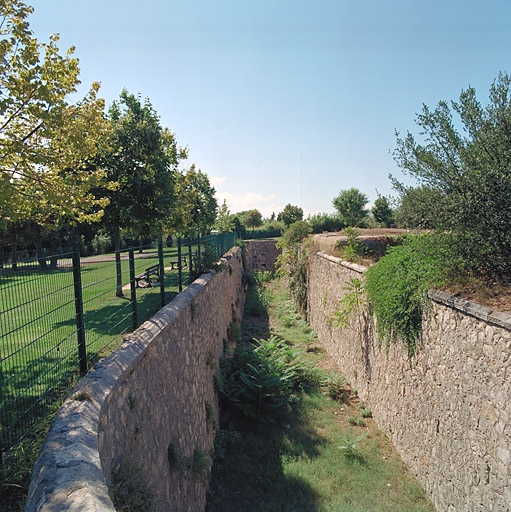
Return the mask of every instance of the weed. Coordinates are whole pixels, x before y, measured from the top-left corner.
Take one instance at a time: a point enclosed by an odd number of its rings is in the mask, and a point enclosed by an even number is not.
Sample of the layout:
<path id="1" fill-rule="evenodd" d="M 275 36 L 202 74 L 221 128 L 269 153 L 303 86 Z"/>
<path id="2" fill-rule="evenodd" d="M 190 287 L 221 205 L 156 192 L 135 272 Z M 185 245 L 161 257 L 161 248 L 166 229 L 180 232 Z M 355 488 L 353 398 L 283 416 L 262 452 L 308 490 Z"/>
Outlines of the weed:
<path id="1" fill-rule="evenodd" d="M 188 462 L 188 466 L 192 473 L 199 476 L 210 469 L 212 463 L 210 458 L 208 454 L 201 448 L 197 446 L 194 450 L 193 455 Z"/>
<path id="2" fill-rule="evenodd" d="M 347 398 L 349 392 L 347 386 L 347 381 L 344 375 L 334 372 L 330 372 L 326 377 L 324 387 L 328 396 L 332 399 L 338 401 L 345 402 Z"/>
<path id="3" fill-rule="evenodd" d="M 214 425 L 215 421 L 215 412 L 213 407 L 210 403 L 206 401 L 205 404 L 206 420 L 207 424 L 212 425 Z"/>
<path id="4" fill-rule="evenodd" d="M 366 425 L 365 421 L 361 418 L 350 416 L 349 418 L 348 416 L 348 421 L 350 424 L 351 425 L 356 426 L 365 427 Z"/>
<path id="5" fill-rule="evenodd" d="M 364 402 L 361 402 L 359 406 L 359 409 L 361 414 L 363 418 L 372 418 L 372 411 L 366 408 L 366 406 Z"/>
<path id="6" fill-rule="evenodd" d="M 130 409 L 131 410 L 135 407 L 136 403 L 136 396 L 134 391 L 133 391 L 128 395 L 127 402 Z"/>
<path id="7" fill-rule="evenodd" d="M 253 348 L 237 348 L 232 359 L 223 359 L 221 363 L 222 373 L 222 379 L 220 391 L 224 404 L 235 410 L 242 412 L 247 417 L 264 421 L 275 421 L 278 416 L 284 412 L 292 401 L 291 393 L 294 385 L 298 383 L 300 366 L 297 360 L 297 353 L 284 341 L 271 335 L 267 340 L 256 340 L 257 346 Z"/>
<path id="8" fill-rule="evenodd" d="M 358 443 L 362 440 L 367 437 L 367 434 L 362 434 L 364 435 L 359 436 L 354 440 L 346 438 L 342 440 L 343 444 L 337 448 L 339 448 L 348 461 L 352 462 L 364 463 L 366 462 L 366 458 L 362 451 L 358 447 Z"/>
<path id="9" fill-rule="evenodd" d="M 80 401 L 91 400 L 91 396 L 89 392 L 85 391 L 80 391 L 72 397 L 74 401 L 75 400 Z"/>
<path id="10" fill-rule="evenodd" d="M 153 498 L 148 486 L 145 476 L 138 466 L 131 461 L 125 460 L 115 468 L 112 474 L 112 483 L 110 487 L 110 496 L 114 505 L 117 510 L 127 510 L 135 512 L 146 512 L 153 509 Z"/>
<path id="11" fill-rule="evenodd" d="M 206 358 L 206 365 L 209 367 L 213 367 L 216 359 L 214 354 L 210 351 L 209 351 Z"/>
<path id="12" fill-rule="evenodd" d="M 234 319 L 229 325 L 227 334 L 229 342 L 234 343 L 238 341 L 241 335 L 242 331 L 241 325 L 239 321 L 240 320 Z"/>
<path id="13" fill-rule="evenodd" d="M 250 286 L 247 292 L 245 303 L 245 314 L 249 316 L 261 317 L 266 315 L 269 302 L 269 296 L 267 291 L 265 287 L 261 285 Z"/>
<path id="14" fill-rule="evenodd" d="M 343 328 L 348 326 L 353 319 L 354 314 L 358 317 L 360 316 L 360 312 L 367 302 L 364 286 L 364 283 L 361 279 L 355 278 L 347 282 L 343 288 L 346 293 L 343 298 L 339 301 L 337 309 L 328 316 L 328 324 L 335 328 Z"/>
<path id="15" fill-rule="evenodd" d="M 258 284 L 268 283 L 269 282 L 273 279 L 273 274 L 269 271 L 256 271 L 255 274 L 255 278 Z"/>

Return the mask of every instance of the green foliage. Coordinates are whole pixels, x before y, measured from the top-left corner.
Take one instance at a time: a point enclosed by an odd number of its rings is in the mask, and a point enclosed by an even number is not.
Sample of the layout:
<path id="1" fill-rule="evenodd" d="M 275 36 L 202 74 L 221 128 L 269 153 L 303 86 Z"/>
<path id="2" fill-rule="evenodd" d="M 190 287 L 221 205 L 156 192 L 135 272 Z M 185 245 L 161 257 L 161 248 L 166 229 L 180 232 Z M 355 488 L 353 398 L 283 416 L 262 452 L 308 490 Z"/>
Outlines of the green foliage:
<path id="1" fill-rule="evenodd" d="M 33 34 L 27 20 L 34 9 L 20 0 L 3 0 L 0 4 L 0 92 L 0 150 L 2 157 L 0 172 L 0 218 L 14 220 L 31 217 L 39 224 L 53 223 L 66 217 L 75 220 L 98 220 L 107 201 L 104 197 L 95 198 L 90 189 L 106 182 L 104 171 L 89 169 L 84 163 L 108 144 L 110 125 L 103 115 L 104 101 L 97 96 L 101 84 L 94 82 L 84 99 L 72 104 L 68 98 L 75 92 L 79 82 L 79 61 L 74 56 L 74 46 L 62 56 L 58 47 L 59 35 L 53 34 L 47 43 L 40 43 Z"/>
<path id="2" fill-rule="evenodd" d="M 269 302 L 269 294 L 266 288 L 261 284 L 256 281 L 254 275 L 250 274 L 255 281 L 249 285 L 245 300 L 245 314 L 249 316 L 262 317 L 266 315 Z"/>
<path id="3" fill-rule="evenodd" d="M 219 266 L 217 265 L 218 259 L 212 247 L 208 244 L 201 245 L 201 253 L 193 258 L 192 270 L 191 274 L 192 280 L 194 280 L 204 273 L 208 272 L 211 270 L 218 270 Z"/>
<path id="4" fill-rule="evenodd" d="M 365 421 L 361 418 L 359 418 L 351 416 L 352 417 L 348 417 L 348 421 L 350 424 L 350 425 L 363 427 L 367 425 L 366 424 Z"/>
<path id="5" fill-rule="evenodd" d="M 364 402 L 361 402 L 359 406 L 359 409 L 361 414 L 363 418 L 372 418 L 372 411 L 368 409 L 367 408 Z"/>
<path id="6" fill-rule="evenodd" d="M 379 196 L 375 201 L 373 208 L 371 210 L 373 216 L 376 222 L 377 222 L 382 226 L 388 227 L 392 223 L 393 219 L 393 212 L 391 207 L 387 198 L 383 196 Z"/>
<path id="7" fill-rule="evenodd" d="M 338 447 L 342 452 L 345 457 L 352 463 L 357 462 L 361 464 L 366 463 L 366 458 L 365 456 L 358 446 L 361 441 L 367 437 L 367 434 L 362 434 L 364 435 L 359 436 L 354 440 L 347 438 L 343 439 L 343 444 Z"/>
<path id="8" fill-rule="evenodd" d="M 273 278 L 272 273 L 269 271 L 256 271 L 254 274 L 256 281 L 259 285 L 270 282 Z"/>
<path id="9" fill-rule="evenodd" d="M 210 457 L 207 452 L 200 447 L 196 446 L 193 453 L 192 457 L 188 461 L 188 466 L 191 472 L 197 476 L 201 476 L 210 469 L 212 462 Z"/>
<path id="10" fill-rule="evenodd" d="M 237 347 L 232 359 L 222 359 L 222 386 L 220 392 L 223 403 L 229 407 L 240 412 L 247 417 L 265 422 L 273 422 L 286 411 L 292 400 L 292 390 L 299 377 L 297 355 L 286 342 L 271 335 L 268 340 L 261 339 L 256 341 L 256 348 Z"/>
<path id="11" fill-rule="evenodd" d="M 429 303 L 427 293 L 430 288 L 442 286 L 451 281 L 463 268 L 462 262 L 456 253 L 452 235 L 442 234 L 425 234 L 407 237 L 403 245 L 389 248 L 388 253 L 366 272 L 366 281 L 365 288 L 376 318 L 378 337 L 387 347 L 391 340 L 397 337 L 401 338 L 410 356 L 414 354 L 418 340 L 422 330 L 422 317 L 424 309 Z"/>
<path id="12" fill-rule="evenodd" d="M 397 185 L 396 186 L 400 194 L 400 203 L 395 214 L 395 219 L 398 226 L 402 228 L 434 229 L 442 225 L 439 212 L 444 211 L 442 205 L 446 195 L 440 191 L 425 185 L 418 187 L 404 187 Z"/>
<path id="13" fill-rule="evenodd" d="M 176 183 L 176 200 L 173 206 L 172 214 L 169 219 L 170 228 L 176 229 L 191 236 L 197 233 L 202 235 L 208 232 L 214 225 L 217 215 L 217 210 L 218 206 L 215 196 L 215 190 L 211 185 L 207 174 L 198 169 L 193 164 L 189 169 L 182 173 L 176 173 L 175 177 Z"/>
<path id="14" fill-rule="evenodd" d="M 145 512 L 153 509 L 153 498 L 148 486 L 144 473 L 131 461 L 126 460 L 116 467 L 112 473 L 112 483 L 110 487 L 110 497 L 117 511 L 118 510 L 129 510 L 135 512 Z"/>
<path id="15" fill-rule="evenodd" d="M 105 195 L 111 201 L 105 209 L 103 224 L 106 228 L 116 232 L 115 249 L 120 250 L 120 229 L 128 229 L 136 236 L 161 233 L 171 215 L 174 204 L 174 192 L 175 170 L 179 161 L 186 156 L 186 151 L 178 148 L 173 134 L 168 130 L 161 127 L 159 118 L 148 98 L 143 103 L 140 97 L 123 90 L 118 101 L 113 102 L 108 114 L 113 130 L 113 134 L 110 149 L 102 153 L 96 160 L 96 166 L 105 170 L 109 180 L 120 184 L 115 190 L 97 188 L 98 196 Z"/>
<path id="16" fill-rule="evenodd" d="M 222 460 L 225 458 L 226 448 L 241 441 L 242 437 L 241 433 L 235 430 L 218 429 L 215 436 L 214 447 L 214 455 L 215 461 Z"/>
<path id="17" fill-rule="evenodd" d="M 357 226 L 369 214 L 365 207 L 368 201 L 367 196 L 354 187 L 346 190 L 342 190 L 338 196 L 331 202 L 338 212 L 341 220 L 346 226 Z"/>
<path id="18" fill-rule="evenodd" d="M 279 243 L 280 246 L 288 248 L 297 244 L 298 244 L 308 236 L 311 232 L 311 227 L 307 222 L 303 221 L 297 221 L 292 224 L 285 230 Z"/>
<path id="19" fill-rule="evenodd" d="M 443 200 L 430 206 L 438 214 L 436 220 L 442 229 L 454 232 L 457 236 L 454 241 L 472 269 L 484 275 L 509 281 L 511 274 L 511 210 L 508 205 L 511 194 L 511 139 L 509 127 L 511 123 L 511 76 L 500 73 L 490 89 L 488 106 L 483 107 L 477 99 L 475 89 L 471 87 L 461 92 L 458 102 L 439 102 L 434 110 L 424 106 L 416 121 L 423 139 L 421 144 L 409 133 L 402 139 L 398 137 L 394 156 L 397 163 L 405 172 L 443 195 Z M 458 131 L 457 126 L 464 130 Z"/>
<path id="20" fill-rule="evenodd" d="M 291 245 L 287 245 L 282 253 L 278 256 L 276 264 L 278 271 L 278 275 L 286 279 L 289 290 L 295 302 L 302 312 L 307 311 L 307 282 L 308 262 L 310 250 L 306 244 L 302 245 L 298 243 Z"/>
<path id="21" fill-rule="evenodd" d="M 217 207 L 217 213 L 216 220 L 214 226 L 219 232 L 231 232 L 235 231 L 235 225 L 234 216 L 229 213 L 225 198 L 222 205 Z"/>
<path id="22" fill-rule="evenodd" d="M 345 226 L 337 214 L 328 214 L 322 213 L 320 214 L 316 214 L 308 217 L 307 222 L 311 225 L 312 233 L 318 233 L 339 231 Z"/>
<path id="23" fill-rule="evenodd" d="M 277 218 L 278 221 L 282 221 L 285 225 L 287 227 L 296 222 L 303 220 L 303 209 L 297 206 L 294 206 L 288 203 L 284 208 L 279 214 Z"/>
<path id="24" fill-rule="evenodd" d="M 331 326 L 338 329 L 346 327 L 353 321 L 353 316 L 360 314 L 361 309 L 367 302 L 363 279 L 355 278 L 345 284 L 343 288 L 346 293 L 344 294 L 343 298 L 339 301 L 337 309 L 329 315 L 328 322 Z"/>
<path id="25" fill-rule="evenodd" d="M 243 224 L 248 228 L 252 228 L 253 231 L 255 227 L 262 225 L 262 215 L 260 211 L 256 209 L 253 209 L 241 212 L 237 214 Z"/>

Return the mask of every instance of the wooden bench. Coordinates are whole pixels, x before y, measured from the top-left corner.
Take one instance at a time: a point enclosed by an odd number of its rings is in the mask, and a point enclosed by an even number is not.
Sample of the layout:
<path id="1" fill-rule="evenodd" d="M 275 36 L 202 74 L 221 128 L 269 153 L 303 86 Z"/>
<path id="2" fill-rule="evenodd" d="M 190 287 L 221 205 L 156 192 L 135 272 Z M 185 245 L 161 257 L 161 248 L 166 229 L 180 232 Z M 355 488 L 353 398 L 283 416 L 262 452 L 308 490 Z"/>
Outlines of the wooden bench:
<path id="1" fill-rule="evenodd" d="M 179 268 L 179 260 L 172 260 L 174 261 L 170 261 L 171 266 L 171 270 L 175 270 Z M 186 268 L 188 266 L 188 262 L 187 258 L 183 256 L 181 259 L 181 264 L 182 268 Z"/>
<path id="2" fill-rule="evenodd" d="M 160 268 L 159 264 L 157 264 L 146 268 L 144 272 L 140 274 L 135 276 L 136 288 L 144 288 L 151 287 L 155 284 L 160 282 Z"/>

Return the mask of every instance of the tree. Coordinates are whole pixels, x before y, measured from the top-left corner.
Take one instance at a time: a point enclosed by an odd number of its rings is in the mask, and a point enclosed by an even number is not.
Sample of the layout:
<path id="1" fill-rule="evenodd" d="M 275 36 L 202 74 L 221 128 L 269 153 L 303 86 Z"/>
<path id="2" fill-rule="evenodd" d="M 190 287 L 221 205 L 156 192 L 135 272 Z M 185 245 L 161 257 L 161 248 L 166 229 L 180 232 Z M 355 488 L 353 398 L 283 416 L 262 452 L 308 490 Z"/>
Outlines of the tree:
<path id="1" fill-rule="evenodd" d="M 298 244 L 308 236 L 312 231 L 310 224 L 305 221 L 299 220 L 289 226 L 284 233 L 281 240 L 280 245 L 283 247 L 289 247 Z"/>
<path id="2" fill-rule="evenodd" d="M 140 98 L 123 90 L 120 96 L 120 100 L 113 103 L 109 110 L 109 117 L 113 131 L 110 149 L 99 156 L 96 164 L 105 171 L 109 180 L 117 182 L 119 186 L 114 190 L 100 188 L 96 191 L 100 197 L 106 195 L 110 201 L 105 210 L 103 224 L 113 232 L 115 237 L 115 250 L 119 252 L 121 241 L 121 230 L 129 228 L 131 232 L 140 235 L 161 235 L 172 209 L 174 194 L 174 178 L 179 160 L 186 157 L 186 152 L 178 148 L 173 134 L 168 130 L 161 127 L 159 119 L 148 98 L 142 103 Z M 122 288 L 120 266 L 120 259 L 117 257 L 117 295 L 122 297 Z"/>
<path id="3" fill-rule="evenodd" d="M 488 105 L 484 108 L 477 99 L 475 89 L 471 87 L 461 93 L 458 102 L 439 102 L 434 111 L 424 105 L 416 120 L 424 140 L 420 143 L 409 133 L 402 139 L 398 137 L 394 157 L 404 172 L 443 195 L 444 201 L 431 206 L 439 211 L 438 219 L 442 229 L 456 233 L 460 249 L 475 270 L 507 280 L 511 280 L 511 210 L 508 203 L 511 193 L 511 80 L 509 75 L 501 73 L 491 86 Z M 462 126 L 463 132 L 459 132 L 456 126 Z"/>
<path id="4" fill-rule="evenodd" d="M 380 225 L 387 227 L 392 223 L 393 216 L 393 212 L 388 201 L 386 197 L 380 195 L 375 201 L 374 205 L 371 211 L 376 222 L 380 223 Z"/>
<path id="5" fill-rule="evenodd" d="M 303 220 L 303 209 L 297 206 L 292 206 L 291 204 L 287 204 L 282 211 L 278 215 L 277 220 L 284 222 L 287 227 L 297 221 Z"/>
<path id="6" fill-rule="evenodd" d="M 57 45 L 59 39 L 57 35 L 51 36 L 48 43 L 39 43 L 30 30 L 26 19 L 34 10 L 19 0 L 3 0 L 0 5 L 0 82 L 0 151 L 2 162 L 0 169 L 0 214 L 14 220 L 31 216 L 32 205 L 37 204 L 41 211 L 52 210 L 54 215 L 66 215 L 73 219 L 99 219 L 107 200 L 93 195 L 90 190 L 104 180 L 103 170 L 87 168 L 84 162 L 96 154 L 99 146 L 108 142 L 109 124 L 103 115 L 104 101 L 97 97 L 99 83 L 93 83 L 89 92 L 82 100 L 72 105 L 66 98 L 77 89 L 79 71 L 78 60 L 73 57 L 74 48 L 70 48 L 64 56 L 60 55 Z"/>
<path id="7" fill-rule="evenodd" d="M 403 187 L 397 190 L 400 192 L 400 203 L 395 212 L 395 220 L 399 227 L 407 228 L 430 229 L 434 229 L 442 225 L 439 213 L 442 209 L 441 205 L 444 199 L 444 193 L 425 185 L 418 187 Z"/>
<path id="8" fill-rule="evenodd" d="M 216 219 L 218 205 L 215 196 L 215 190 L 211 185 L 207 175 L 193 165 L 184 173 L 178 175 L 176 186 L 176 200 L 173 218 L 174 226 L 180 231 L 189 234 L 196 232 L 200 234 L 204 234 L 212 228 Z"/>
<path id="9" fill-rule="evenodd" d="M 230 213 L 226 203 L 225 198 L 222 205 L 218 207 L 217 212 L 217 216 L 215 226 L 218 231 L 222 233 L 225 232 L 230 232 L 234 231 L 235 225 L 233 217 Z"/>
<path id="10" fill-rule="evenodd" d="M 253 232 L 254 229 L 262 224 L 262 215 L 260 211 L 256 209 L 251 209 L 238 214 L 244 224 L 248 228 L 252 228 Z"/>
<path id="11" fill-rule="evenodd" d="M 332 203 L 339 213 L 339 216 L 344 225 L 349 226 L 357 226 L 367 216 L 368 212 L 365 207 L 368 201 L 367 196 L 354 187 L 346 190 L 342 190 L 338 196 L 333 199 Z"/>

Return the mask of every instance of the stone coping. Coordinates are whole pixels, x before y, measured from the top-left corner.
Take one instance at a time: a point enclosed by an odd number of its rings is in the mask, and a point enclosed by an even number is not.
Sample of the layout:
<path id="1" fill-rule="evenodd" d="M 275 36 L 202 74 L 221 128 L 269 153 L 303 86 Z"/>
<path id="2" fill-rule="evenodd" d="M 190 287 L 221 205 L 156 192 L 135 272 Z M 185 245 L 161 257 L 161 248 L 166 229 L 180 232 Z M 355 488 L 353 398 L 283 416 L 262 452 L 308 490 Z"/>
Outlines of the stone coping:
<path id="1" fill-rule="evenodd" d="M 442 291 L 434 290 L 430 290 L 427 295 L 436 302 L 450 307 L 471 316 L 494 325 L 511 331 L 511 313 L 503 312 L 479 304 L 475 302 L 452 295 Z M 317 255 L 322 258 L 350 269 L 361 274 L 367 270 L 367 267 L 353 263 L 348 262 L 340 258 L 318 251 Z"/>
<path id="2" fill-rule="evenodd" d="M 152 341 L 170 323 L 197 297 L 214 275 L 213 271 L 201 276 L 149 320 L 145 322 L 134 332 L 125 337 L 121 346 L 109 356 L 95 365 L 93 369 L 77 384 L 58 412 L 52 424 L 35 465 L 25 507 L 25 512 L 54 512 L 59 511 L 116 512 L 109 496 L 108 480 L 103 473 L 100 459 L 98 433 L 102 414 L 118 386 L 144 355 Z"/>

